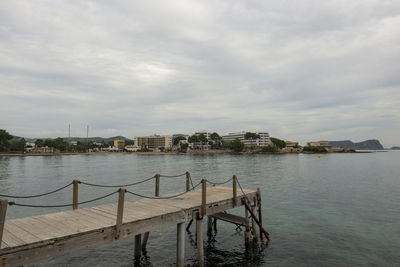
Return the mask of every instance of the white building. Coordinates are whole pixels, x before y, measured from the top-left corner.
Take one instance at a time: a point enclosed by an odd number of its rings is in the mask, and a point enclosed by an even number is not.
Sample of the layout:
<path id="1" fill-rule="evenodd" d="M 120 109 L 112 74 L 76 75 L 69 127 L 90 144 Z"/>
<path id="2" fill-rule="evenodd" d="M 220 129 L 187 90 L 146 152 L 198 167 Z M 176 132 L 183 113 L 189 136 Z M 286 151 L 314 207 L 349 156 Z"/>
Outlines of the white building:
<path id="1" fill-rule="evenodd" d="M 247 132 L 243 131 L 242 132 L 230 133 L 221 137 L 226 142 L 231 142 L 235 140 L 235 139 L 239 139 L 245 146 L 246 147 L 252 147 L 250 146 L 258 147 L 262 147 L 267 146 L 271 143 L 270 139 L 269 134 L 268 132 L 254 132 L 260 136 L 260 138 L 258 139 L 245 139 L 245 135 L 246 133 Z"/>

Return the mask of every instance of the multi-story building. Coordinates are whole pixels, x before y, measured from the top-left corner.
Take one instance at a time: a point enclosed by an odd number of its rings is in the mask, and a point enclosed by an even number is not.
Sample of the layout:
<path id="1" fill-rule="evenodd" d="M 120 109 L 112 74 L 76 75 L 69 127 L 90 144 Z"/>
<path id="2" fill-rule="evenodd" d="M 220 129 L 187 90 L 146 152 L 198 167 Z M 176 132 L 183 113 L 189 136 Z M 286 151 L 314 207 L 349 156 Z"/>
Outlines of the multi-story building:
<path id="1" fill-rule="evenodd" d="M 125 140 L 114 140 L 114 147 L 118 148 L 119 149 L 123 150 L 125 146 Z"/>
<path id="2" fill-rule="evenodd" d="M 312 142 L 307 142 L 307 146 L 316 146 L 328 148 L 332 147 L 330 146 L 328 141 L 310 141 Z"/>
<path id="3" fill-rule="evenodd" d="M 169 135 L 167 136 L 153 135 L 155 136 L 144 136 L 136 137 L 135 140 L 135 145 L 140 146 L 138 147 L 145 148 L 151 150 L 159 150 L 162 148 L 172 148 L 172 136 Z"/>
<path id="4" fill-rule="evenodd" d="M 227 135 L 222 136 L 222 139 L 226 142 L 231 142 L 235 140 L 235 139 L 239 139 L 245 146 L 246 147 L 252 147 L 250 146 L 258 147 L 262 147 L 267 146 L 271 143 L 270 139 L 269 134 L 268 132 L 255 132 L 261 137 L 258 139 L 245 139 L 246 131 L 241 131 L 243 132 L 230 133 Z"/>
<path id="5" fill-rule="evenodd" d="M 285 141 L 286 145 L 286 147 L 281 151 L 288 152 L 301 152 L 302 149 L 299 147 L 298 142 L 289 141 Z"/>

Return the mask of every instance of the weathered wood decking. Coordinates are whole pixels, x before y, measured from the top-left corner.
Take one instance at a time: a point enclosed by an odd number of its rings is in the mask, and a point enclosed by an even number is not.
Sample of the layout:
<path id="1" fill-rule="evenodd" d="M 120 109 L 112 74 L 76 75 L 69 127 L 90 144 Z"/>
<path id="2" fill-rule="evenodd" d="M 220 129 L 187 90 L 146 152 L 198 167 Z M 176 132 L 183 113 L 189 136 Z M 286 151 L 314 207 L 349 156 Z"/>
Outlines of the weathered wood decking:
<path id="1" fill-rule="evenodd" d="M 181 196 L 170 199 L 148 199 L 144 198 L 134 201 L 124 201 L 124 207 L 122 224 L 120 228 L 120 235 L 118 235 L 116 229 L 117 211 L 118 207 L 117 203 L 98 206 L 18 219 L 6 220 L 4 228 L 0 252 L 0 266 L 11 266 L 25 264 L 80 250 L 85 248 L 110 242 L 126 237 L 133 236 L 178 224 L 191 220 L 199 213 L 203 215 L 210 215 L 242 205 L 241 201 L 238 201 L 232 197 L 232 187 L 217 187 L 207 188 L 205 213 L 201 213 L 202 201 L 202 191 L 191 191 Z M 257 190 L 243 190 L 250 200 L 257 196 Z"/>

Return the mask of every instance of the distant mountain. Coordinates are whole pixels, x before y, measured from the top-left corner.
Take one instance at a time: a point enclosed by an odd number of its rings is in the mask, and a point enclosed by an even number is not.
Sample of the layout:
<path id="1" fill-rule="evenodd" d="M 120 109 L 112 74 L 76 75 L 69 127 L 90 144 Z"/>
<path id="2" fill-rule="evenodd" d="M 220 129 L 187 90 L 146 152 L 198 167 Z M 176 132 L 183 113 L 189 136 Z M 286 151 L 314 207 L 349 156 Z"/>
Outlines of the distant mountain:
<path id="1" fill-rule="evenodd" d="M 400 147 L 399 146 L 395 146 L 390 148 L 392 150 L 400 150 Z"/>
<path id="2" fill-rule="evenodd" d="M 101 137 L 89 137 L 88 140 L 91 141 L 99 142 L 100 143 L 104 141 L 105 142 L 107 142 L 117 140 L 132 140 L 123 136 L 116 136 L 114 137 L 105 138 Z M 66 141 L 75 141 L 86 142 L 86 137 L 64 137 L 62 138 Z M 26 138 L 25 136 L 25 140 L 28 142 L 34 142 L 38 139 L 46 140 L 47 139 L 56 139 L 54 138 Z M 14 139 L 18 140 L 22 138 L 22 137 L 17 136 L 13 136 L 13 140 Z"/>
<path id="3" fill-rule="evenodd" d="M 374 140 L 368 140 L 361 142 L 355 143 L 349 140 L 339 141 L 328 141 L 331 146 L 334 147 L 338 147 L 346 149 L 366 150 L 382 150 L 384 149 L 382 145 L 379 140 L 372 139 Z"/>

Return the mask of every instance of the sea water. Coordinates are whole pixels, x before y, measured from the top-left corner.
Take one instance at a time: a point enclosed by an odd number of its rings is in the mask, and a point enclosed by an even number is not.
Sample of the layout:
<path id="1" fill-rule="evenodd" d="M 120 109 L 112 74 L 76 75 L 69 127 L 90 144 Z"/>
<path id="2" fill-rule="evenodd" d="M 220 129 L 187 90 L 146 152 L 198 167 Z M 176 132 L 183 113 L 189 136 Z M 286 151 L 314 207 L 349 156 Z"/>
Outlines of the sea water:
<path id="1" fill-rule="evenodd" d="M 231 224 L 219 221 L 216 237 L 208 238 L 204 232 L 204 245 L 207 266 L 351 266 L 358 265 L 381 266 L 400 266 L 400 151 L 376 153 L 253 155 L 210 154 L 206 155 L 152 155 L 126 154 L 12 157 L 0 156 L 0 194 L 27 195 L 45 192 L 69 183 L 74 179 L 101 184 L 127 184 L 153 176 L 157 173 L 168 175 L 180 174 L 189 171 L 195 184 L 203 178 L 215 181 L 224 181 L 236 174 L 243 188 L 255 189 L 261 188 L 263 224 L 271 236 L 271 243 L 245 247 L 243 233 Z M 174 266 L 176 262 L 176 226 L 150 233 L 146 253 L 138 263 L 134 261 L 134 237 L 33 264 L 31 266 L 131 266 L 139 264 L 143 266 Z M 59 204 L 70 203 L 72 199 L 72 187 L 55 194 L 36 199 L 20 199 L 15 202 L 39 204 Z M 17 218 L 71 209 L 69 208 L 29 208 L 10 206 L 7 212 L 7 219 Z M 185 177 L 175 178 L 161 178 L 160 194 L 174 193 L 185 190 Z M 196 266 L 196 253 L 195 230 L 193 225 L 191 231 L 186 233 L 185 262 L 192 266 Z M 79 196 L 82 201 L 106 194 L 114 188 L 93 188 L 80 184 Z M 154 195 L 154 180 L 128 189 L 149 196 Z M 116 202 L 117 194 L 98 202 L 84 205 L 80 207 Z M 232 211 L 238 215 L 244 215 L 243 206 Z"/>

